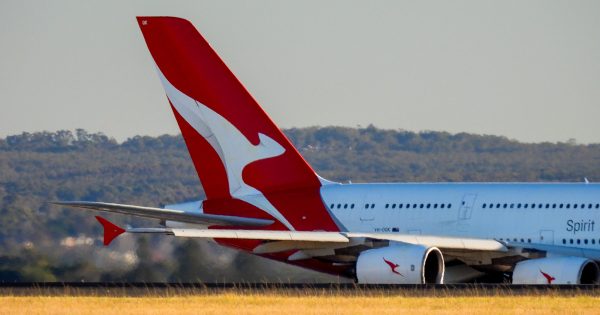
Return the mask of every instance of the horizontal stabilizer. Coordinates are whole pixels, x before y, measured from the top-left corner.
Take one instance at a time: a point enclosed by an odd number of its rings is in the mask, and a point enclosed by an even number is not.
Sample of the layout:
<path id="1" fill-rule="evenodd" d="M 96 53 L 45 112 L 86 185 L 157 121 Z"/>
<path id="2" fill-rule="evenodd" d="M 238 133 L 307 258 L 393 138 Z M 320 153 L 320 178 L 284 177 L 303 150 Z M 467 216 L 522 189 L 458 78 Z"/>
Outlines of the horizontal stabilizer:
<path id="1" fill-rule="evenodd" d="M 178 210 L 158 208 L 100 202 L 78 201 L 65 201 L 63 202 L 52 202 L 52 204 L 101 211 L 124 214 L 156 219 L 182 222 L 196 224 L 211 225 L 209 224 L 222 225 L 249 226 L 267 226 L 273 224 L 274 220 L 250 218 L 234 216 L 208 214 L 196 212 L 189 212 Z"/>

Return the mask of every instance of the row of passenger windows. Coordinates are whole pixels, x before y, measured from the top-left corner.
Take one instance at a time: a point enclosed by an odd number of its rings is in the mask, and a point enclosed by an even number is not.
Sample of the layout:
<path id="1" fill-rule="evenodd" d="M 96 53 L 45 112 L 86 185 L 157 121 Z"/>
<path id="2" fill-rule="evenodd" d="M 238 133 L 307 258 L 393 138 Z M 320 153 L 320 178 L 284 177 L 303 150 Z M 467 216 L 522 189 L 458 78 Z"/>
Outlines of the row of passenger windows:
<path id="1" fill-rule="evenodd" d="M 513 238 L 512 241 L 515 242 L 519 242 L 519 239 L 515 238 Z M 525 243 L 525 239 L 521 238 L 520 241 L 521 243 Z M 531 239 L 529 237 L 527 240 L 527 243 L 531 243 Z M 511 241 L 511 238 L 506 238 L 506 241 L 509 242 Z M 504 241 L 504 239 L 502 238 L 498 239 L 501 241 Z"/>
<path id="2" fill-rule="evenodd" d="M 568 239 L 568 240 L 563 238 L 562 240 L 562 244 L 591 244 L 593 245 L 596 244 L 596 239 Z M 525 243 L 525 240 L 527 243 L 531 243 L 531 239 L 529 237 L 528 239 L 520 238 L 521 239 L 516 238 L 510 239 L 512 238 L 506 238 L 506 241 L 510 242 L 511 240 L 514 242 L 518 242 Z M 504 241 L 504 239 L 500 237 L 499 241 Z M 597 243 L 600 244 L 600 238 Z"/>
<path id="3" fill-rule="evenodd" d="M 447 208 L 449 209 L 453 206 L 449 203 L 445 204 L 446 203 L 418 203 L 420 204 L 414 203 L 407 203 L 391 204 L 387 203 L 389 204 L 385 204 L 385 208 L 398 209 L 406 208 L 407 209 L 413 208 L 414 209 L 418 208 L 422 209 L 424 208 L 428 209 L 432 208 L 435 209 L 440 208 L 442 209 Z M 342 204 L 340 203 L 336 204 L 332 203 L 330 206 L 331 210 L 336 208 L 339 209 L 343 208 L 344 209 L 355 209 L 355 203 L 349 204 Z M 373 209 L 376 205 L 373 203 L 368 203 L 364 205 L 364 209 Z"/>
<path id="4" fill-rule="evenodd" d="M 534 208 L 543 209 L 541 208 L 550 209 L 548 208 L 557 209 L 555 208 L 564 209 L 562 208 L 571 209 L 569 208 L 578 209 L 593 209 L 591 208 L 600 209 L 600 203 L 591 204 L 593 203 L 586 204 L 554 203 L 509 203 L 482 203 L 482 209 L 491 208 L 507 208 L 514 209 L 512 208 L 521 209 Z M 412 208 L 414 209 L 418 208 L 422 209 L 424 208 L 428 209 L 432 208 L 435 209 L 439 208 L 443 209 L 445 208 L 450 209 L 453 205 L 450 203 L 405 203 L 394 203 L 390 204 L 385 204 L 385 209 L 391 208 L 392 209 Z M 355 209 L 355 203 L 349 204 L 348 203 L 342 204 L 340 203 L 336 204 L 332 203 L 330 206 L 331 209 L 349 209 Z M 366 203 L 364 206 L 365 209 L 373 209 L 376 205 L 373 203 Z"/>
<path id="5" fill-rule="evenodd" d="M 567 204 L 559 203 L 561 204 L 553 203 L 554 204 L 546 203 L 547 204 L 539 203 L 540 204 L 533 203 L 529 204 L 529 203 L 495 203 L 497 204 L 491 203 L 484 203 L 481 208 L 518 208 L 516 209 L 525 208 L 523 209 L 532 208 L 540 208 L 538 209 L 544 208 L 548 209 L 549 208 L 556 209 L 554 208 L 564 209 L 562 208 L 571 209 L 569 208 L 578 209 L 576 208 L 585 209 L 586 207 L 589 209 L 595 208 L 596 209 L 600 208 L 600 204 L 597 203 L 595 204 L 590 203 L 586 205 L 585 203 L 579 204 L 573 204 L 565 203 Z"/>
<path id="6" fill-rule="evenodd" d="M 584 240 L 579 239 L 573 240 L 575 239 L 570 239 L 568 240 L 569 244 L 574 244 L 575 241 L 576 243 L 577 244 L 581 244 L 583 241 L 583 244 L 588 244 L 588 239 L 582 239 Z M 591 244 L 596 244 L 596 240 L 594 239 L 590 239 Z M 562 239 L 562 244 L 567 244 L 567 239 Z M 600 238 L 598 241 L 598 244 L 600 244 Z"/>
<path id="7" fill-rule="evenodd" d="M 353 209 L 355 208 L 355 204 L 337 204 L 337 209 L 339 209 L 343 207 L 345 209 L 349 209 L 347 208 Z M 336 204 L 331 204 L 330 207 L 332 209 L 336 208 Z"/>
<path id="8" fill-rule="evenodd" d="M 429 208 L 437 209 L 438 207 L 442 209 L 445 208 L 451 208 L 452 205 L 449 202 L 448 204 L 442 203 L 425 203 L 427 204 L 421 203 L 420 204 L 414 203 L 413 204 L 407 203 L 405 204 L 401 203 L 397 204 L 393 203 L 394 204 L 385 204 L 386 209 L 390 208 L 394 209 L 397 207 L 398 209 L 402 209 L 404 207 L 408 209 L 409 208 L 424 208 L 431 209 Z"/>

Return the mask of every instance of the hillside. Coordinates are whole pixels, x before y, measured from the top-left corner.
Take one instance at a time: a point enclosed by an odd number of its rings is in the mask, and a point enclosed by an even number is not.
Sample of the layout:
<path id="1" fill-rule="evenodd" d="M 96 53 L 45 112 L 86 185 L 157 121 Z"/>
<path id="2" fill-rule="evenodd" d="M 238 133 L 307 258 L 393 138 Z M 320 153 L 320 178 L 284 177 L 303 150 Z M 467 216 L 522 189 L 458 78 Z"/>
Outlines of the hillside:
<path id="1" fill-rule="evenodd" d="M 254 257 L 230 251 L 202 242 L 177 240 L 168 237 L 150 238 L 125 237 L 109 248 L 100 248 L 99 238 L 101 231 L 91 212 L 50 206 L 46 201 L 59 200 L 93 200 L 153 206 L 202 198 L 202 191 L 181 136 L 135 137 L 121 143 L 101 134 L 90 134 L 81 129 L 73 133 L 68 131 L 21 134 L 0 139 L 0 256 L 0 281 L 39 280 L 49 279 L 68 280 L 160 280 L 199 279 L 203 280 L 262 279 L 261 267 L 256 267 L 257 272 L 249 277 L 233 267 L 243 265 L 243 270 L 258 260 Z M 284 131 L 303 155 L 321 176 L 332 180 L 357 182 L 370 181 L 582 181 L 585 176 L 592 181 L 600 178 L 600 144 L 578 145 L 567 143 L 524 144 L 501 137 L 437 132 L 411 132 L 379 129 L 370 127 L 360 129 L 336 127 L 289 129 Z M 136 220 L 121 216 L 109 216 L 119 223 L 154 224 L 150 221 Z M 308 273 L 292 274 L 292 280 L 313 280 L 324 279 Z M 281 279 L 290 278 L 289 270 L 282 267 Z M 194 274 L 185 274 L 189 266 L 198 266 Z"/>

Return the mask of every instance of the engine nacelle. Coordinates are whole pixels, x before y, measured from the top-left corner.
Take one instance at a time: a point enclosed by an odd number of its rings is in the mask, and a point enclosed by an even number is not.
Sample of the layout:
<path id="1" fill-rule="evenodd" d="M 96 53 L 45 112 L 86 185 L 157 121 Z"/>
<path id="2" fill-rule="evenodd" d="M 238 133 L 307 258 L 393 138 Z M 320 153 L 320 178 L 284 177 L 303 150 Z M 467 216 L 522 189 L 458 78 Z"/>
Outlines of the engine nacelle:
<path id="1" fill-rule="evenodd" d="M 600 270 L 597 264 L 593 261 L 582 257 L 566 256 L 564 257 L 554 257 L 533 259 L 522 261 L 516 264 L 513 273 L 512 284 L 599 284 Z"/>
<path id="2" fill-rule="evenodd" d="M 440 250 L 434 247 L 427 247 L 419 245 L 401 244 L 395 244 L 387 247 L 368 250 L 361 253 L 358 257 L 356 265 L 356 271 L 358 283 L 365 284 L 406 284 L 443 283 L 444 269 L 444 263 L 443 256 Z"/>

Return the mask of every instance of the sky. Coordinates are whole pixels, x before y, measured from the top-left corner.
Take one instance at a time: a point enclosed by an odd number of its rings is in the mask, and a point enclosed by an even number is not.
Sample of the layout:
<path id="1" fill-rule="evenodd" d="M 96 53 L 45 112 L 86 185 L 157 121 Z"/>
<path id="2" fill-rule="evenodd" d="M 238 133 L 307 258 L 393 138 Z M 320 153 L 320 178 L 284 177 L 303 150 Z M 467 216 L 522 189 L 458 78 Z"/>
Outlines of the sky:
<path id="1" fill-rule="evenodd" d="M 189 19 L 203 35 L 272 118 L 282 128 L 313 126 L 367 126 L 414 131 L 442 131 L 500 135 L 526 142 L 563 142 L 574 138 L 579 143 L 600 143 L 600 1 L 483 1 L 279 1 L 64 1 L 0 0 L 0 137 L 25 132 L 83 128 L 92 132 L 102 132 L 120 141 L 135 135 L 175 134 L 179 132 L 135 19 L 138 15 L 171 15 Z"/>

